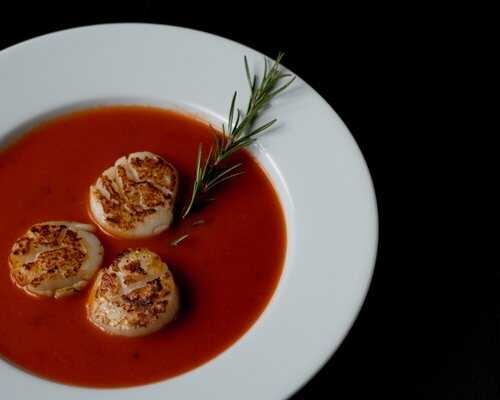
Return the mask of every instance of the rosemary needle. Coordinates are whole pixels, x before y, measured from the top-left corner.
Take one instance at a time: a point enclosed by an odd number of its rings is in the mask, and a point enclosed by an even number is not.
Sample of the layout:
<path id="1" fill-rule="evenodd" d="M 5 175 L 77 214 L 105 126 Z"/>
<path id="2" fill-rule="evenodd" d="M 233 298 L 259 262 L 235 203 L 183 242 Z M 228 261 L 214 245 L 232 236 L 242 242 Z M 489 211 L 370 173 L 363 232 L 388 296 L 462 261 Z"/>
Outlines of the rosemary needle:
<path id="1" fill-rule="evenodd" d="M 191 235 L 189 234 L 185 234 L 174 240 L 170 243 L 171 246 L 176 247 L 183 241 Z"/>
<path id="2" fill-rule="evenodd" d="M 238 151 L 255 142 L 257 136 L 272 126 L 276 122 L 276 118 L 255 128 L 254 123 L 256 119 L 274 97 L 285 90 L 296 79 L 289 74 L 282 71 L 281 63 L 284 53 L 280 52 L 275 62 L 271 65 L 268 59 L 264 59 L 264 72 L 261 79 L 251 73 L 246 56 L 244 62 L 246 75 L 250 89 L 250 96 L 245 113 L 236 106 L 237 92 L 233 95 L 230 107 L 227 127 L 222 125 L 222 134 L 215 133 L 213 142 L 206 156 L 203 156 L 203 147 L 200 143 L 198 147 L 195 171 L 195 179 L 190 200 L 183 211 L 182 218 L 186 217 L 193 209 L 207 202 L 207 193 L 220 184 L 226 181 L 243 174 L 242 163 L 221 167 L 219 163 Z M 277 88 L 278 83 L 283 79 L 290 77 L 287 82 Z"/>

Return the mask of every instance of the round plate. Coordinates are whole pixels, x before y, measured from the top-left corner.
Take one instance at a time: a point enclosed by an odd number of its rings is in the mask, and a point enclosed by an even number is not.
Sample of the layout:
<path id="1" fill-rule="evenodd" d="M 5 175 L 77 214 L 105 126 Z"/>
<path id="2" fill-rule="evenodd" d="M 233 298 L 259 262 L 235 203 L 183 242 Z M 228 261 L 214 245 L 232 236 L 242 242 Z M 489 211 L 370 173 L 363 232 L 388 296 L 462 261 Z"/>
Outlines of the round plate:
<path id="1" fill-rule="evenodd" d="M 0 360 L 0 385 L 5 398 L 30 399 L 42 394 L 49 399 L 178 399 L 282 399 L 288 397 L 309 379 L 330 357 L 347 333 L 361 306 L 372 275 L 376 254 L 378 231 L 376 200 L 367 166 L 353 138 L 338 116 L 322 98 L 302 80 L 298 79 L 290 89 L 274 101 L 264 118 L 280 118 L 274 128 L 263 136 L 252 150 L 268 172 L 280 196 L 287 218 L 288 246 L 285 268 L 278 287 L 268 307 L 250 330 L 224 353 L 198 368 L 177 377 L 154 384 L 123 389 L 98 390 L 68 386 L 35 377 Z M 232 93 L 237 89 L 241 101 L 247 98 L 248 90 L 243 64 L 245 54 L 252 68 L 263 70 L 263 56 L 255 51 L 232 41 L 209 34 L 177 27 L 142 24 L 113 24 L 72 29 L 35 38 L 0 52 L 0 137 L 1 146 L 34 123 L 60 113 L 91 105 L 115 103 L 146 103 L 177 109 L 220 123 L 227 114 Z"/>

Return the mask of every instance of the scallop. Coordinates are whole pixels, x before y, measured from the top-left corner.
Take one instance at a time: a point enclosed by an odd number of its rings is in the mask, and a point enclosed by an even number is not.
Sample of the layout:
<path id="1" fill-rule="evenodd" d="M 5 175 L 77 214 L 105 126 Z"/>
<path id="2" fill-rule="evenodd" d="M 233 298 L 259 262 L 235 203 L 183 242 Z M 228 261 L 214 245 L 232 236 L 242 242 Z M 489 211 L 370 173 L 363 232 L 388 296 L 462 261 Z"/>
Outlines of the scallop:
<path id="1" fill-rule="evenodd" d="M 178 174 L 174 166 L 158 155 L 144 151 L 130 154 L 117 160 L 113 166 L 104 171 L 95 184 L 90 187 L 90 211 L 96 223 L 105 231 L 118 237 L 127 238 L 138 238 L 156 235 L 168 229 L 172 221 L 175 201 L 178 188 Z"/>
<path id="2" fill-rule="evenodd" d="M 177 288 L 172 275 L 168 267 L 158 255 L 146 249 L 128 249 L 119 255 L 110 266 L 100 271 L 92 288 L 87 303 L 87 312 L 89 320 L 100 329 L 110 334 L 128 336 L 141 336 L 155 332 L 174 319 L 179 307 L 179 297 Z"/>
<path id="3" fill-rule="evenodd" d="M 13 280 L 17 285 L 31 294 L 58 298 L 73 294 L 84 288 L 102 263 L 103 255 L 103 248 L 97 237 L 92 232 L 95 228 L 91 225 L 76 222 L 62 221 L 49 221 L 34 225 L 14 243 L 9 257 L 10 273 Z"/>

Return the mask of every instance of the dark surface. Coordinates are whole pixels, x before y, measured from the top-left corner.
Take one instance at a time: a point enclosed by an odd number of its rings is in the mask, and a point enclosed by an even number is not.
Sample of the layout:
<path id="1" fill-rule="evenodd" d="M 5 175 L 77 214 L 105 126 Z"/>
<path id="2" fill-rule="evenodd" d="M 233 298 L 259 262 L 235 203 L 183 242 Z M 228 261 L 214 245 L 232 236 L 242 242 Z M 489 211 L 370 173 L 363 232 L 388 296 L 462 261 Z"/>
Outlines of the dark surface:
<path id="1" fill-rule="evenodd" d="M 75 26 L 108 22 L 152 22 L 184 26 L 214 33 L 242 43 L 271 56 L 282 50 L 287 52 L 285 64 L 309 83 L 328 101 L 346 123 L 361 148 L 373 176 L 380 211 L 380 245 L 375 274 L 366 302 L 350 333 L 332 359 L 293 399 L 342 398 L 365 398 L 486 399 L 500 399 L 498 359 L 500 353 L 498 296 L 493 294 L 499 280 L 498 274 L 489 277 L 482 273 L 484 264 L 480 255 L 470 258 L 467 228 L 469 205 L 458 205 L 469 193 L 474 180 L 462 170 L 467 158 L 457 153 L 462 138 L 449 122 L 458 119 L 463 128 L 463 115 L 458 107 L 452 111 L 444 92 L 460 99 L 465 82 L 450 59 L 455 48 L 465 46 L 470 38 L 461 35 L 461 26 L 449 27 L 443 22 L 455 20 L 454 9 L 439 15 L 435 9 L 399 8 L 390 9 L 336 6 L 310 9 L 247 3 L 225 7 L 213 5 L 201 10 L 192 4 L 184 9 L 165 2 L 138 2 L 129 3 L 101 2 L 98 6 L 87 2 L 67 2 L 57 6 L 33 6 L 22 1 L 12 9 L 3 7 L 0 13 L 0 48 L 44 33 Z M 265 23 L 243 18 L 241 8 L 264 19 Z"/>

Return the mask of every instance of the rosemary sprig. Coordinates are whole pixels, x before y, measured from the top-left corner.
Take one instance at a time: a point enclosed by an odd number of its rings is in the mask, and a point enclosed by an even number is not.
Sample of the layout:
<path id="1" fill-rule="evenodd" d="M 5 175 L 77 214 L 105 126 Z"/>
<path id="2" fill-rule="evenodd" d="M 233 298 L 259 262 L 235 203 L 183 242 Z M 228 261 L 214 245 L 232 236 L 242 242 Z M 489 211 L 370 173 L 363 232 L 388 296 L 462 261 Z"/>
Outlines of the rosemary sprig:
<path id="1" fill-rule="evenodd" d="M 219 166 L 220 162 L 224 160 L 236 152 L 254 143 L 257 137 L 275 123 L 277 119 L 272 120 L 257 127 L 253 127 L 256 119 L 274 97 L 285 90 L 295 80 L 295 76 L 282 72 L 281 61 L 285 53 L 280 52 L 275 62 L 271 65 L 268 59 L 264 58 L 264 71 L 262 79 L 251 73 L 246 56 L 244 58 L 245 71 L 250 89 L 250 96 L 245 113 L 236 107 L 237 91 L 233 95 L 230 107 L 227 126 L 222 125 L 222 135 L 216 133 L 212 144 L 204 161 L 203 160 L 203 147 L 201 143 L 198 148 L 194 183 L 190 201 L 183 211 L 182 218 L 186 217 L 194 208 L 201 205 L 207 201 L 207 193 L 220 184 L 244 173 L 241 163 L 226 167 Z M 277 85 L 282 79 L 291 77 L 287 82 L 280 86 Z"/>

